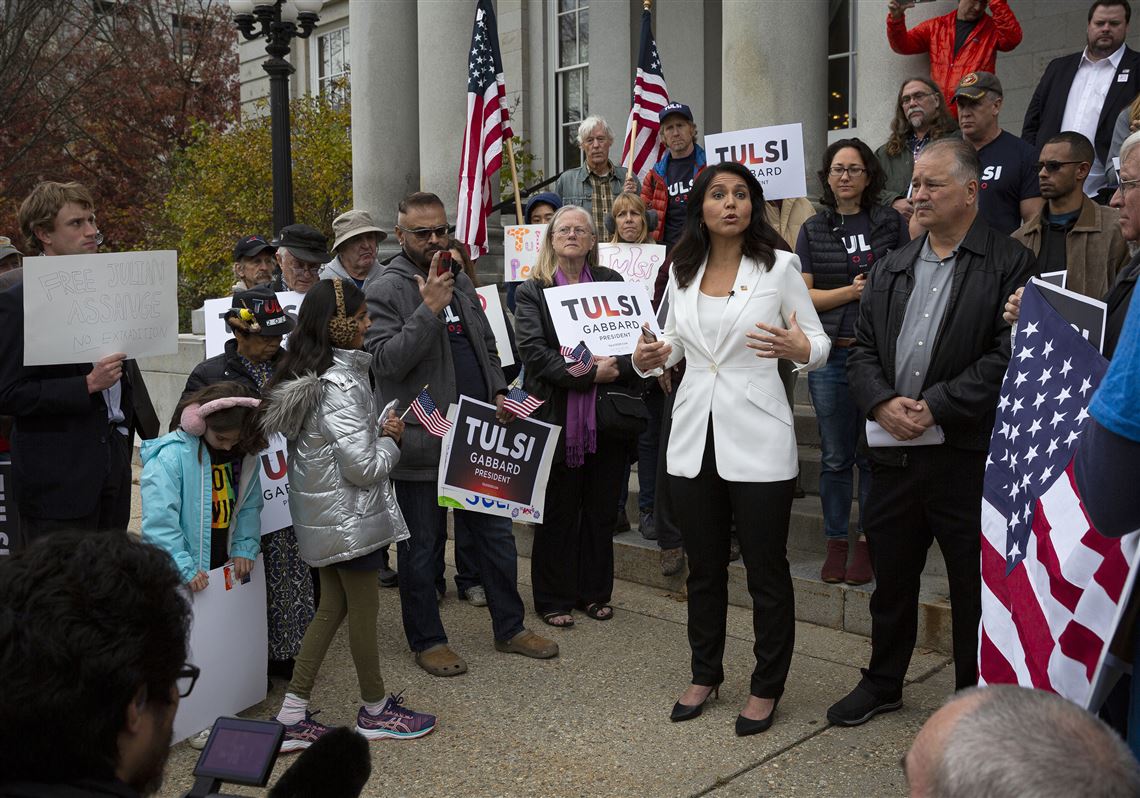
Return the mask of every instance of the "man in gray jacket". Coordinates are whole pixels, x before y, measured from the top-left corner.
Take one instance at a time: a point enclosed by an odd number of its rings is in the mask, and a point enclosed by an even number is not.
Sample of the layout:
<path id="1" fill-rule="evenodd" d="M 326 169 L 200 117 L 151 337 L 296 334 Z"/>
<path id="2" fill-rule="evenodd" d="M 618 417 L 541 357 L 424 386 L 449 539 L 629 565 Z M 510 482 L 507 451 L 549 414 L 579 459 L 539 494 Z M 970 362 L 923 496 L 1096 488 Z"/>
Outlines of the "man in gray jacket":
<path id="1" fill-rule="evenodd" d="M 491 327 L 483 312 L 471 280 L 460 270 L 439 272 L 440 253 L 447 250 L 449 227 L 443 202 L 434 193 L 416 192 L 400 201 L 396 232 L 402 251 L 365 287 L 371 324 L 364 344 L 373 357 L 373 369 L 383 401 L 397 400 L 402 408 L 414 401 L 426 383 L 433 399 L 443 411 L 461 395 L 496 404 L 501 422 L 514 419 L 502 406 L 507 389 Z M 434 676 L 453 676 L 467 671 L 466 662 L 450 648 L 439 613 L 435 587 L 436 574 L 442 571 L 442 543 L 446 536 L 446 509 L 438 506 L 436 483 L 442 443 L 409 415 L 402 443 L 400 462 L 392 474 L 397 499 L 412 536 L 398 545 L 402 617 L 405 633 L 418 665 Z M 455 524 L 464 528 L 474 541 L 492 621 L 496 650 L 547 659 L 558 654 L 557 644 L 523 628 L 524 607 L 517 588 L 517 556 L 510 519 L 456 509 Z"/>
<path id="2" fill-rule="evenodd" d="M 573 204 L 582 207 L 592 216 L 596 229 L 601 231 L 606 229 L 604 218 L 611 213 L 614 199 L 621 193 L 627 170 L 622 166 L 613 165 L 608 156 L 614 141 L 614 136 L 611 128 L 601 116 L 591 115 L 581 122 L 578 129 L 577 142 L 582 151 L 582 165 L 578 168 L 564 172 L 557 180 L 554 191 L 560 196 L 563 204 Z"/>
<path id="3" fill-rule="evenodd" d="M 353 209 L 338 216 L 333 222 L 334 241 L 332 249 L 337 256 L 321 268 L 320 279 L 331 279 L 335 277 L 350 279 L 363 290 L 368 282 L 378 274 L 383 267 L 376 257 L 378 247 L 388 236 L 381 228 L 375 225 L 369 213 L 365 210 Z"/>

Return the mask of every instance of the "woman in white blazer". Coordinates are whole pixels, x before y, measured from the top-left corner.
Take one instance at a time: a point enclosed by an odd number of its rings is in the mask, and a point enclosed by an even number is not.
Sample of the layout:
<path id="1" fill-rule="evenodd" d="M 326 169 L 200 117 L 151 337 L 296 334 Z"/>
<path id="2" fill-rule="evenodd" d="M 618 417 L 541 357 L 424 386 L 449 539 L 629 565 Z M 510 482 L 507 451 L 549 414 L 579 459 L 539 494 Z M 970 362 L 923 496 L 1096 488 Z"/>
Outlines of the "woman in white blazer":
<path id="1" fill-rule="evenodd" d="M 666 328 L 655 343 L 643 335 L 632 359 L 641 375 L 659 374 L 685 359 L 687 368 L 676 397 L 666 455 L 670 485 L 689 562 L 688 589 L 688 633 L 692 656 L 692 682 L 672 710 L 672 721 L 694 719 L 723 679 L 730 527 L 735 523 L 752 599 L 756 658 L 747 703 L 735 722 L 737 735 L 756 734 L 770 727 L 788 673 L 794 641 L 794 594 L 785 549 L 798 461 L 792 413 L 777 370 L 777 359 L 790 359 L 800 371 L 825 365 L 830 348 L 793 254 L 775 249 L 780 239 L 765 218 L 762 187 L 743 165 L 728 163 L 708 167 L 698 176 L 691 191 L 685 230 L 673 253 Z"/>

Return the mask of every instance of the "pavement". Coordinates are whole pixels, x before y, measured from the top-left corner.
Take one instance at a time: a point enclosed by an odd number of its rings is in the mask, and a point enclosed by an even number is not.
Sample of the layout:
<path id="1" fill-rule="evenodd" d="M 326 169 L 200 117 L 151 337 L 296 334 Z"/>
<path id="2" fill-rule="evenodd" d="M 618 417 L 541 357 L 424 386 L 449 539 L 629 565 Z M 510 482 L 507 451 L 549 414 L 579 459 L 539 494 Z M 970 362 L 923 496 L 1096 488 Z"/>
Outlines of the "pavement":
<path id="1" fill-rule="evenodd" d="M 867 637 L 798 621 L 789 682 L 772 729 L 747 739 L 733 736 L 734 719 L 746 701 L 752 657 L 751 612 L 729 606 L 724 685 L 699 718 L 675 725 L 668 720 L 669 709 L 689 681 L 685 601 L 676 593 L 623 580 L 615 583 L 613 620 L 598 623 L 576 612 L 577 626 L 563 631 L 546 626 L 533 613 L 530 602 L 529 560 L 519 557 L 520 590 L 528 607 L 528 627 L 559 642 L 561 655 L 545 662 L 494 651 L 488 611 L 458 600 L 452 589 L 440 610 L 453 647 L 469 661 L 468 674 L 449 678 L 433 678 L 415 666 L 401 629 L 398 590 L 381 588 L 379 622 L 381 664 L 388 691 L 404 691 L 407 706 L 439 716 L 435 732 L 419 740 L 371 742 L 373 773 L 364 796 L 462 796 L 466 798 L 501 796 L 715 796 L 905 796 L 906 786 L 899 762 L 923 722 L 953 691 L 953 668 L 946 653 L 916 649 L 901 710 L 854 729 L 831 727 L 825 719 L 826 708 L 853 687 L 870 653 Z M 318 677 L 312 705 L 325 724 L 352 724 L 360 701 L 345 630 L 342 626 Z M 180 796 L 191 786 L 197 754 L 184 743 L 172 748 L 162 796 Z M 276 680 L 267 699 L 242 715 L 268 719 L 277 712 L 285 684 Z M 281 755 L 271 783 L 296 756 Z M 226 787 L 233 794 L 262 795 L 264 790 Z"/>

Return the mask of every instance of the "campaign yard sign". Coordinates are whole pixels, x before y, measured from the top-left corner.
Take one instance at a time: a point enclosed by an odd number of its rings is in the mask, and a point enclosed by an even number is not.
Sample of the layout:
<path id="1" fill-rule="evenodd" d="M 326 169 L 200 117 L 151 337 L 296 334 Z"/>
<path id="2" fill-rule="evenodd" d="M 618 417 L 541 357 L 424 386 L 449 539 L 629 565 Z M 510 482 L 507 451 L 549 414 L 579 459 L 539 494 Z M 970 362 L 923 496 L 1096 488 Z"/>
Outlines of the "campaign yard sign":
<path id="1" fill-rule="evenodd" d="M 504 227 L 504 282 L 519 282 L 528 279 L 537 260 L 547 225 L 515 225 Z"/>
<path id="2" fill-rule="evenodd" d="M 806 196 L 805 163 L 801 123 L 793 123 L 708 135 L 704 138 L 708 164 L 736 161 L 749 169 L 762 185 L 765 200 L 772 200 Z"/>
<path id="3" fill-rule="evenodd" d="M 630 282 L 590 282 L 544 289 L 547 305 L 561 345 L 572 349 L 583 341 L 594 356 L 628 355 L 633 352 L 643 324 L 655 329 L 653 309 L 643 284 Z"/>
<path id="4" fill-rule="evenodd" d="M 654 243 L 638 244 L 617 243 L 619 244 L 599 244 L 599 264 L 620 273 L 625 281 L 639 283 L 646 287 L 647 292 L 651 297 L 659 270 L 666 257 L 666 246 Z"/>
<path id="5" fill-rule="evenodd" d="M 515 363 L 507 328 L 507 322 L 503 312 L 497 284 L 475 289 L 483 310 L 489 322 L 494 335 L 501 366 L 505 368 Z"/>
<path id="6" fill-rule="evenodd" d="M 437 485 L 440 505 L 540 523 L 543 514 L 546 487 L 559 431 L 559 427 L 528 418 L 515 420 L 506 426 L 496 420 L 496 407 L 461 395 L 458 406 L 453 406 L 447 417 L 454 423 L 444 440 Z"/>
<path id="7" fill-rule="evenodd" d="M 206 300 L 203 305 L 205 340 L 205 353 L 207 358 L 223 353 L 227 341 L 233 338 L 232 328 L 224 321 L 225 314 L 232 306 L 232 296 Z M 304 300 L 305 294 L 290 291 L 276 292 L 279 302 L 287 315 L 296 322 L 299 309 Z"/>
<path id="8" fill-rule="evenodd" d="M 281 434 L 269 435 L 267 448 L 259 454 L 259 462 L 261 466 L 261 486 L 264 502 L 260 517 L 262 535 L 284 529 L 292 524 L 288 498 L 287 451 L 287 441 Z"/>
<path id="9" fill-rule="evenodd" d="M 24 365 L 29 366 L 94 362 L 119 351 L 131 358 L 177 353 L 178 317 L 177 296 L 178 280 L 176 251 L 166 250 L 25 258 L 23 275 L 24 319 Z"/>

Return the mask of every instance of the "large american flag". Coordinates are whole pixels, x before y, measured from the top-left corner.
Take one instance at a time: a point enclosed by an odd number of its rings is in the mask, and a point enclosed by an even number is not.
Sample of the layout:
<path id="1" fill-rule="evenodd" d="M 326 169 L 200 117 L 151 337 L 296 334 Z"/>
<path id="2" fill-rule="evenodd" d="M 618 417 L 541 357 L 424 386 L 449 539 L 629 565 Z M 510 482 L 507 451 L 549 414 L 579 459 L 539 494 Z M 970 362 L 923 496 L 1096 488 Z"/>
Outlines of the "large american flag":
<path id="1" fill-rule="evenodd" d="M 979 681 L 984 684 L 1009 683 L 1055 692 L 1087 708 L 1093 697 L 1094 678 L 1107 646 L 1111 644 L 1136 549 L 1136 538 L 1108 539 L 1093 529 L 1082 505 L 1073 475 L 1073 457 L 1088 415 L 1088 405 L 1107 368 L 1107 361 L 1046 302 L 1032 283 L 1026 287 L 987 461 L 982 506 L 982 615 L 979 642 Z"/>
<path id="2" fill-rule="evenodd" d="M 503 141 L 511 139 L 513 135 L 506 106 L 503 69 L 499 46 L 496 20 L 491 0 L 478 0 L 469 57 L 469 78 L 467 88 L 467 122 L 461 155 L 456 237 L 467 245 L 473 257 L 487 252 L 487 216 L 497 200 L 497 173 L 502 164 Z"/>
<path id="3" fill-rule="evenodd" d="M 628 165 L 630 150 L 634 150 L 633 171 L 641 182 L 664 153 L 665 149 L 658 135 L 660 124 L 659 113 L 669 102 L 669 95 L 663 74 L 661 62 L 651 29 L 651 11 L 644 9 L 642 19 L 638 64 L 634 85 L 632 105 L 627 124 L 621 164 Z M 638 118 L 636 142 L 630 142 L 634 117 Z"/>

